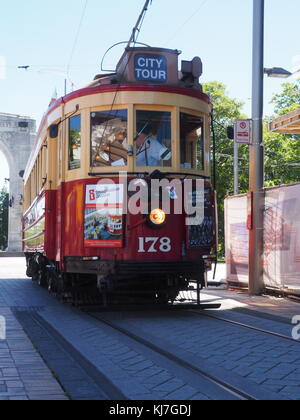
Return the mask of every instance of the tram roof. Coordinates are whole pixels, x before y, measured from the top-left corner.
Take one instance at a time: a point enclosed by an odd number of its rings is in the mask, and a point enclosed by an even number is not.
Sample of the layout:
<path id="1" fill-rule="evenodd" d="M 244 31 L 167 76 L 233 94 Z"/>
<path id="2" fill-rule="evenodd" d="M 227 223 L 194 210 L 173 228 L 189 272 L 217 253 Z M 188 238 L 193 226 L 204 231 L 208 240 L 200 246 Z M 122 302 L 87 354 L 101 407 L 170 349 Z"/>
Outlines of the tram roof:
<path id="1" fill-rule="evenodd" d="M 277 118 L 270 123 L 269 126 L 269 131 L 278 133 L 293 134 L 300 134 L 300 108 L 296 109 L 298 110 L 292 111 L 282 116 Z"/>

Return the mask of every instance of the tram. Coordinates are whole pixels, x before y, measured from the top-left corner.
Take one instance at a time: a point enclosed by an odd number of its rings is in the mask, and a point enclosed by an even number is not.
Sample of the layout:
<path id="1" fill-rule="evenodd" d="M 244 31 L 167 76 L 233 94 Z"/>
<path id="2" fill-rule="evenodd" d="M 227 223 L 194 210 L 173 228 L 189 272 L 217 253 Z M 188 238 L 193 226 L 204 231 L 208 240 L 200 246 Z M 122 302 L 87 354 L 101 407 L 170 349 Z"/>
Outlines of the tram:
<path id="1" fill-rule="evenodd" d="M 162 302 L 173 302 L 181 291 L 189 290 L 191 280 L 203 287 L 206 274 L 216 256 L 217 238 L 216 199 L 210 176 L 210 129 L 212 105 L 209 97 L 203 93 L 199 79 L 202 74 L 202 63 L 200 58 L 182 62 L 179 70 L 179 51 L 141 46 L 128 46 L 113 73 L 98 75 L 88 85 L 52 102 L 43 119 L 24 176 L 23 247 L 27 263 L 27 275 L 51 292 L 74 299 L 85 294 L 103 301 L 123 299 Z M 196 220 L 187 211 L 188 203 L 203 215 Z"/>

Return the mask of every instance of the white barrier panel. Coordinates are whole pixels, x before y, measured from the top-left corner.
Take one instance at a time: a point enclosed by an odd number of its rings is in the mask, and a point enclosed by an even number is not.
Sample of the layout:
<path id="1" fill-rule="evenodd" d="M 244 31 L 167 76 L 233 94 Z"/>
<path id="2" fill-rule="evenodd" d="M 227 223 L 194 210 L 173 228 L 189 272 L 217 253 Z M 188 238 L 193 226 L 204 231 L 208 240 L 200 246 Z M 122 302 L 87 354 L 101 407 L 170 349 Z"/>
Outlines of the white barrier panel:
<path id="1" fill-rule="evenodd" d="M 289 288 L 300 291 L 300 184 L 292 184 L 270 189 L 266 189 L 265 202 L 264 229 L 264 281 L 266 286 L 277 288 Z"/>
<path id="2" fill-rule="evenodd" d="M 265 286 L 275 289 L 290 289 L 300 294 L 300 184 L 293 184 L 278 187 L 265 189 L 264 226 L 264 282 Z M 247 196 L 236 196 L 225 199 L 225 225 L 226 245 L 227 279 L 229 283 L 248 283 L 248 272 L 249 232 L 247 228 Z"/>
<path id="3" fill-rule="evenodd" d="M 237 283 L 248 284 L 248 265 L 249 233 L 246 222 L 247 220 L 247 196 L 238 196 L 236 197 L 230 197 L 225 200 L 225 227 L 227 274 L 227 279 L 229 283 Z"/>

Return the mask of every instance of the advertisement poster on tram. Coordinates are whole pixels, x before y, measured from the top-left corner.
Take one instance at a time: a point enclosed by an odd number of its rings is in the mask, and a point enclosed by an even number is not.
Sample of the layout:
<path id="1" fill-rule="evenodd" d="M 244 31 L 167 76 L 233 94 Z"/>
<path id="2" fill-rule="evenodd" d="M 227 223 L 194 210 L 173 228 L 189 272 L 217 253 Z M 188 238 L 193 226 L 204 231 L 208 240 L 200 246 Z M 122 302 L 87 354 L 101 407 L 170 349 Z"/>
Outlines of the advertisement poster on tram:
<path id="1" fill-rule="evenodd" d="M 123 246 L 123 200 L 124 192 L 123 185 L 119 184 L 97 184 L 95 185 L 88 185 L 86 188 L 85 213 L 84 238 L 85 247 L 104 247 L 119 248 Z"/>

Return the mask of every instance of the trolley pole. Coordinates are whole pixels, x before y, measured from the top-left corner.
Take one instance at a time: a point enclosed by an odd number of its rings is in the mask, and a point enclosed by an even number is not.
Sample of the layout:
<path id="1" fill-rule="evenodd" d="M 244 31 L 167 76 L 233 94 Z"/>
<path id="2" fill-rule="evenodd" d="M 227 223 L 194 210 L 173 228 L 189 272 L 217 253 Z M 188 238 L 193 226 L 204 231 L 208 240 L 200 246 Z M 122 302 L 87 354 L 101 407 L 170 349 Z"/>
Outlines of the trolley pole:
<path id="1" fill-rule="evenodd" d="M 263 198 L 264 194 L 263 190 L 264 184 L 264 156 L 263 133 L 263 100 L 264 76 L 264 0 L 253 0 L 253 76 L 252 99 L 253 137 L 253 143 L 250 147 L 250 173 L 249 188 L 253 198 L 252 207 L 252 229 L 249 233 L 249 295 L 256 295 L 262 292 L 263 288 L 263 229 L 264 203 Z"/>

